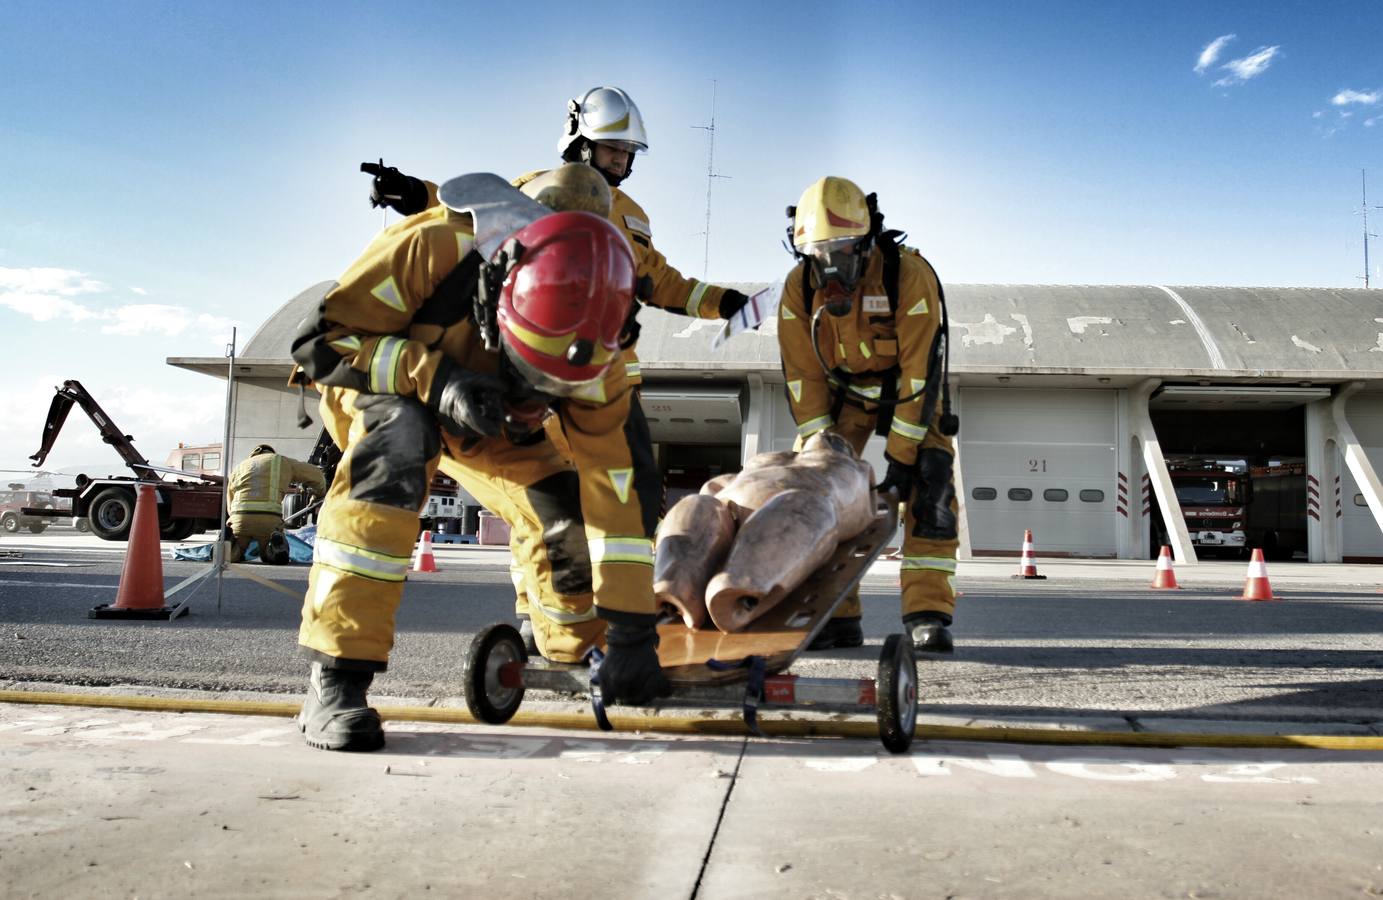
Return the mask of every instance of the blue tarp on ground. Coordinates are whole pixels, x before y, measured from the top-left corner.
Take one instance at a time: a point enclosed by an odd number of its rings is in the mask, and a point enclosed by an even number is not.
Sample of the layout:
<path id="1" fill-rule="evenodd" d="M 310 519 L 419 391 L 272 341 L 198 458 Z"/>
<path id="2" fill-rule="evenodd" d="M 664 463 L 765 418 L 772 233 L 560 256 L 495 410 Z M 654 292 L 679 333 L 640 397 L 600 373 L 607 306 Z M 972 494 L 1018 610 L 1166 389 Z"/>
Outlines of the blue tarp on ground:
<path id="1" fill-rule="evenodd" d="M 284 533 L 288 543 L 291 562 L 309 564 L 313 561 L 313 546 L 315 542 L 316 526 L 312 525 Z M 173 559 L 207 562 L 211 561 L 213 553 L 213 543 L 179 547 L 173 550 Z M 259 561 L 259 542 L 251 542 L 242 561 L 252 562 Z"/>

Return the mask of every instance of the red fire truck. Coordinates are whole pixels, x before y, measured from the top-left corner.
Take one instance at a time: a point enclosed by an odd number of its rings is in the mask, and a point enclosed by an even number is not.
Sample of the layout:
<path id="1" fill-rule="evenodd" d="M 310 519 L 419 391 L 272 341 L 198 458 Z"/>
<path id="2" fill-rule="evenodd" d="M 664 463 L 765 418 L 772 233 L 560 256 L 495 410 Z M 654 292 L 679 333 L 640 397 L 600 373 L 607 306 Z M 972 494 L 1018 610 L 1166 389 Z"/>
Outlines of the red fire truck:
<path id="1" fill-rule="evenodd" d="M 1296 551 L 1306 551 L 1306 481 L 1303 461 L 1273 461 L 1267 466 L 1249 466 L 1244 459 L 1168 458 L 1168 469 L 1191 541 L 1198 551 L 1243 556 L 1260 547 L 1269 558 L 1289 559 Z"/>

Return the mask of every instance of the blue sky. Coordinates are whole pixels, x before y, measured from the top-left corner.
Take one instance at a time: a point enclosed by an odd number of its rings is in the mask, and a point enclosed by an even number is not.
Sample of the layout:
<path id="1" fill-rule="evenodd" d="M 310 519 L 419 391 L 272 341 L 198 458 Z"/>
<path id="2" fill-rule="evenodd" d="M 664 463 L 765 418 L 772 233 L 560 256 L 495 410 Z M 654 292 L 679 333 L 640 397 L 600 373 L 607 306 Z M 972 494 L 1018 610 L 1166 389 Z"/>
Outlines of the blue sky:
<path id="1" fill-rule="evenodd" d="M 339 275 L 385 219 L 368 205 L 359 161 L 378 158 L 433 179 L 479 170 L 511 175 L 552 164 L 566 100 L 599 83 L 626 87 L 643 111 L 651 144 L 625 187 L 649 212 L 658 246 L 682 272 L 702 275 L 707 124 L 715 78 L 717 143 L 709 279 L 766 282 L 791 264 L 781 246 L 784 207 L 821 174 L 842 174 L 879 193 L 889 224 L 906 229 L 948 282 L 1201 284 L 1356 287 L 1362 270 L 1359 170 L 1367 167 L 1383 204 L 1383 4 L 1070 2 L 937 4 L 733 3 L 624 5 L 415 3 L 4 2 L 0 46 L 0 340 L 8 378 L 1 402 L 0 468 L 20 468 L 35 448 L 53 384 L 79 377 L 153 459 L 177 442 L 220 438 L 221 384 L 164 365 L 166 356 L 220 355 L 234 324 L 243 343 L 267 316 L 305 286 Z M 53 467 L 113 460 L 87 422 L 73 420 L 49 462 Z M 1198 59 L 1220 37 L 1220 52 L 1197 72 Z"/>

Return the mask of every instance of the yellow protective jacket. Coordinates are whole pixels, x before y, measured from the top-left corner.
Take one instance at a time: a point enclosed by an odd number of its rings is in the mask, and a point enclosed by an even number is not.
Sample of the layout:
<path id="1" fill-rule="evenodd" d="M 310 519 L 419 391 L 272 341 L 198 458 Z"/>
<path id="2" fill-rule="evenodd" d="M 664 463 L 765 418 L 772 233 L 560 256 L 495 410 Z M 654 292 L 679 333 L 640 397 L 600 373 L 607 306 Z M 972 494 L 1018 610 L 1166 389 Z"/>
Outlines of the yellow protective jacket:
<path id="1" fill-rule="evenodd" d="M 369 393 L 387 393 L 410 397 L 432 406 L 451 366 L 493 375 L 500 371 L 500 352 L 486 350 L 470 313 L 480 259 L 474 251 L 471 220 L 438 205 L 387 227 L 377 236 L 324 299 L 318 327 L 298 335 L 293 355 L 313 381 Z M 580 499 L 592 565 L 592 583 L 598 608 L 644 614 L 653 613 L 651 533 L 646 535 L 637 491 L 632 489 L 633 465 L 624 430 L 633 390 L 618 356 L 604 381 L 580 395 L 561 399 L 554 403 L 580 480 Z M 445 453 L 461 458 L 465 449 L 462 439 L 440 430 Z"/>
<path id="2" fill-rule="evenodd" d="M 842 318 L 822 313 L 818 344 L 825 364 L 850 376 L 850 385 L 873 398 L 881 397 L 883 377 L 897 377 L 897 397 L 904 398 L 925 389 L 932 346 L 940 324 L 939 282 L 927 261 L 904 248 L 901 252 L 897 311 L 891 315 L 883 280 L 883 253 L 876 248 L 854 293 L 851 311 Z M 804 305 L 802 278 L 803 262 L 787 274 L 779 310 L 779 342 L 790 406 L 800 436 L 804 438 L 833 425 L 832 412 L 838 399 L 811 346 L 811 312 Z M 923 396 L 897 406 L 887 439 L 886 454 L 903 465 L 912 465 L 932 423 L 921 422 Z M 850 402 L 869 410 L 878 408 L 856 395 Z M 814 308 L 822 303 L 822 291 L 813 291 Z M 896 368 L 894 375 L 883 375 Z"/>
<path id="3" fill-rule="evenodd" d="M 244 460 L 231 473 L 227 488 L 229 500 L 229 515 L 267 514 L 282 516 L 282 500 L 295 482 L 303 485 L 310 491 L 319 495 L 324 494 L 326 487 L 323 473 L 316 466 L 275 453 L 262 453 Z"/>

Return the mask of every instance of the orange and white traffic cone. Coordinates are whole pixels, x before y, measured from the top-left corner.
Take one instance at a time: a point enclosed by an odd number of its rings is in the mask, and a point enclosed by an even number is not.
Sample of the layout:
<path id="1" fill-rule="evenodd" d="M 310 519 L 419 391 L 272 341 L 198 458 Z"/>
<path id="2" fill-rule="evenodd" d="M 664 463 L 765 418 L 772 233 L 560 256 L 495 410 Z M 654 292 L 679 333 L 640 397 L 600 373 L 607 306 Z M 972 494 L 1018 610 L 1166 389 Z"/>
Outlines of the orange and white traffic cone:
<path id="1" fill-rule="evenodd" d="M 424 530 L 421 535 L 416 554 L 413 568 L 414 572 L 438 572 L 434 555 L 430 530 Z"/>
<path id="2" fill-rule="evenodd" d="M 1045 580 L 1046 576 L 1038 574 L 1036 566 L 1031 530 L 1025 530 L 1020 560 L 1019 573 L 1011 577 L 1015 579 Z"/>
<path id="3" fill-rule="evenodd" d="M 1282 599 L 1274 596 L 1268 578 L 1264 557 L 1261 549 L 1254 548 L 1248 567 L 1246 580 L 1243 592 L 1238 599 L 1252 600 L 1254 601 Z"/>
<path id="4" fill-rule="evenodd" d="M 1170 547 L 1165 545 L 1161 549 L 1157 564 L 1155 576 L 1151 584 L 1154 589 L 1180 589 L 1175 575 Z"/>
<path id="5" fill-rule="evenodd" d="M 136 502 L 115 604 L 96 606 L 88 612 L 88 618 L 103 619 L 170 619 L 188 612 L 186 605 L 176 608 L 167 607 L 164 594 L 157 503 L 154 485 L 141 483 L 137 487 Z"/>

